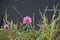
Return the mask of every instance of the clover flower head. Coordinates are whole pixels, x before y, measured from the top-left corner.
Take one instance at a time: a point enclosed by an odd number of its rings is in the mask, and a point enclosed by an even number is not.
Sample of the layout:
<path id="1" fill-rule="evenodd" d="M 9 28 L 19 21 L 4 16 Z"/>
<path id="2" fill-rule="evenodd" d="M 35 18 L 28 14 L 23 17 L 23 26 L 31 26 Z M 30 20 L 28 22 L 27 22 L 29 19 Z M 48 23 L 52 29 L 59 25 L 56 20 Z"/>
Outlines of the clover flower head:
<path id="1" fill-rule="evenodd" d="M 31 17 L 27 16 L 23 18 L 23 23 L 26 24 L 26 23 L 30 24 L 32 21 Z"/>
<path id="2" fill-rule="evenodd" d="M 10 27 L 10 25 L 9 24 L 5 24 L 4 27 L 5 29 L 9 29 Z"/>

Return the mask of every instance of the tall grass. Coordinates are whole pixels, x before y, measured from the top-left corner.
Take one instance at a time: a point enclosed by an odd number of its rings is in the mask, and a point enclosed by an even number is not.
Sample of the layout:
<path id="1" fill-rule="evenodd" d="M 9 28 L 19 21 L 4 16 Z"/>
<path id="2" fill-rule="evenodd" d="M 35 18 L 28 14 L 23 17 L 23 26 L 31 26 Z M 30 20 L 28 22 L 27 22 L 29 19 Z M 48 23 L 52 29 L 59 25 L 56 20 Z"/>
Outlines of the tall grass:
<path id="1" fill-rule="evenodd" d="M 4 24 L 9 24 L 10 26 L 10 28 L 8 29 L 4 29 L 2 26 L 0 29 L 0 40 L 60 40 L 60 10 L 57 9 L 57 8 L 59 4 L 55 5 L 57 6 L 53 6 L 53 9 L 48 9 L 48 7 L 46 7 L 46 8 L 43 13 L 40 9 L 39 12 L 39 14 L 42 19 L 42 21 L 37 24 L 36 24 L 37 26 L 36 26 L 35 26 L 34 22 L 35 23 L 34 21 L 36 18 L 35 19 L 35 14 L 33 13 L 32 21 L 33 21 L 31 24 L 26 24 L 20 23 L 19 28 L 18 27 L 18 19 L 16 23 L 12 22 L 14 21 L 12 19 L 11 22 L 7 20 L 8 15 L 7 17 L 7 11 L 5 11 L 5 17 L 3 18 Z M 49 24 L 49 20 L 46 16 L 46 12 L 49 11 L 54 11 L 52 18 L 50 22 Z M 56 14 L 57 10 L 58 11 L 58 15 L 59 14 L 57 18 L 55 18 Z M 37 27 L 38 25 L 39 29 L 37 31 L 36 28 Z"/>

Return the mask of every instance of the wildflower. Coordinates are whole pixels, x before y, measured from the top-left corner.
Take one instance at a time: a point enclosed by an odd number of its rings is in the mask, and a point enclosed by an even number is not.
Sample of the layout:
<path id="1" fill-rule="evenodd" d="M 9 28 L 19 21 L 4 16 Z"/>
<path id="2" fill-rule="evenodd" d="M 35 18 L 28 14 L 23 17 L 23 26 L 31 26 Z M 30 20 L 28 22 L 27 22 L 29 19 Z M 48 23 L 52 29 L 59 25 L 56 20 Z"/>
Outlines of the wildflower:
<path id="1" fill-rule="evenodd" d="M 9 24 L 5 24 L 4 27 L 5 29 L 9 29 L 10 27 L 10 25 Z"/>
<path id="2" fill-rule="evenodd" d="M 24 23 L 29 23 L 29 25 L 32 21 L 31 17 L 27 16 L 23 18 L 23 23 L 26 24 Z"/>

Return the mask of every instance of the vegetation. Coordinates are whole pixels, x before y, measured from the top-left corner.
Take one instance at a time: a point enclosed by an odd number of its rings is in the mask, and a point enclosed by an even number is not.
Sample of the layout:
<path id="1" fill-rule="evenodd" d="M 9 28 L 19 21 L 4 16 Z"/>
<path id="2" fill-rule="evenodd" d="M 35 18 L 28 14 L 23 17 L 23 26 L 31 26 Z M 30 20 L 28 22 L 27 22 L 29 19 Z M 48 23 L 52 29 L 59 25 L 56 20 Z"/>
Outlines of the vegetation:
<path id="1" fill-rule="evenodd" d="M 39 11 L 40 13 L 39 14 L 42 19 L 42 21 L 35 25 L 34 23 L 35 17 L 34 19 L 35 15 L 33 12 L 33 17 L 31 19 L 31 23 L 29 17 L 25 20 L 27 22 L 23 23 L 20 23 L 19 28 L 18 25 L 18 19 L 16 23 L 15 22 L 14 24 L 12 19 L 10 23 L 7 19 L 7 12 L 4 13 L 6 13 L 4 19 L 3 18 L 4 22 L 4 26 L 0 28 L 0 40 L 60 40 L 60 10 L 57 9 L 57 8 L 59 4 L 58 4 L 55 6 L 54 4 L 53 9 L 50 9 L 48 10 L 47 6 L 46 8 L 43 13 L 40 9 Z M 48 18 L 46 16 L 46 12 L 48 11 L 54 11 L 51 21 L 49 22 Z M 58 11 L 58 15 L 59 14 L 57 18 L 55 18 L 56 14 L 57 10 Z M 36 28 L 38 25 L 39 29 L 36 29 Z M 25 17 L 24 16 L 24 18 L 25 18 Z M 24 20 L 24 19 L 23 18 L 23 20 Z M 36 27 L 36 25 L 37 25 L 37 26 Z"/>

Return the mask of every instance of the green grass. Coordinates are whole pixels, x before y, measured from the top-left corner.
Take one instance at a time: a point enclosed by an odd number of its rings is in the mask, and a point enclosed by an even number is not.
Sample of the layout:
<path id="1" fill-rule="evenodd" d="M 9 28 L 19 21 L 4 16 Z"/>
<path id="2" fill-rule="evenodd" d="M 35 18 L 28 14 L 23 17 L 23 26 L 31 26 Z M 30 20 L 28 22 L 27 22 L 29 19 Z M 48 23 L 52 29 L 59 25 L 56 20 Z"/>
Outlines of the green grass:
<path id="1" fill-rule="evenodd" d="M 58 11 L 59 10 L 57 8 L 59 4 L 55 5 L 57 6 L 53 6 L 53 10 L 47 8 L 49 7 L 46 7 L 46 8 L 43 13 L 40 9 L 39 11 L 40 13 L 39 14 L 42 19 L 42 21 L 37 24 L 36 24 L 39 28 L 40 29 L 36 30 L 36 27 L 34 23 L 35 18 L 36 20 L 34 12 L 33 14 L 32 20 L 33 22 L 30 24 L 25 24 L 25 25 L 22 23 L 20 23 L 20 26 L 18 30 L 18 19 L 16 23 L 15 22 L 14 24 L 12 19 L 10 23 L 7 19 L 8 15 L 7 17 L 7 11 L 5 11 L 5 17 L 3 18 L 4 24 L 9 24 L 11 26 L 10 29 L 5 29 L 1 27 L 0 30 L 0 40 L 60 40 L 60 11 Z M 49 24 L 48 20 L 49 21 L 47 17 L 46 16 L 46 12 L 49 11 L 54 11 L 52 18 L 52 19 Z M 57 16 L 59 17 L 55 18 L 55 15 L 57 11 L 59 15 Z"/>

